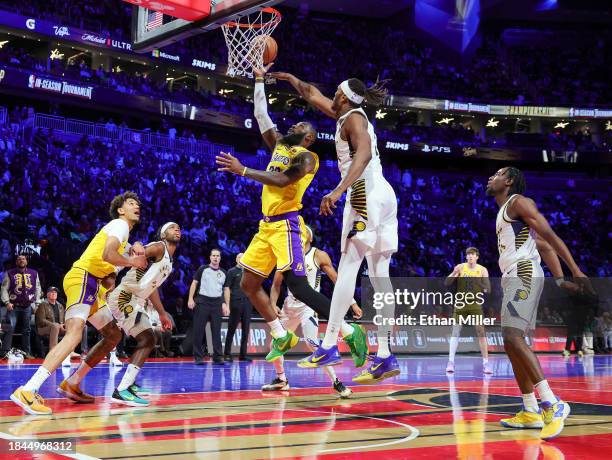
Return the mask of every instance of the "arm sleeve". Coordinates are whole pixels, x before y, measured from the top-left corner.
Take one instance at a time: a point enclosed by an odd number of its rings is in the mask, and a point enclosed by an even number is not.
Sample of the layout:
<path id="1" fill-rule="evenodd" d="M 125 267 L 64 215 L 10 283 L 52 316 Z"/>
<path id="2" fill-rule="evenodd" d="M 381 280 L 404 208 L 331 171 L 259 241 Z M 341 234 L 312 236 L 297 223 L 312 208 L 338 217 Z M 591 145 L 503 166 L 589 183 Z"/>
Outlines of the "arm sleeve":
<path id="1" fill-rule="evenodd" d="M 255 82 L 254 99 L 254 115 L 258 123 L 260 131 L 262 134 L 271 129 L 277 128 L 271 119 L 268 113 L 267 106 L 267 100 L 264 88 L 264 83 L 260 82 Z"/>
<path id="2" fill-rule="evenodd" d="M 0 293 L 1 291 L 1 299 L 2 303 L 9 303 L 10 298 L 9 297 L 8 290 L 10 285 L 10 281 L 8 273 L 5 273 L 4 277 L 2 281 L 1 288 Z"/>
<path id="3" fill-rule="evenodd" d="M 129 236 L 129 228 L 128 223 L 120 219 L 114 219 L 105 227 L 105 232 L 109 237 L 113 236 L 118 239 L 120 243 L 128 240 Z"/>

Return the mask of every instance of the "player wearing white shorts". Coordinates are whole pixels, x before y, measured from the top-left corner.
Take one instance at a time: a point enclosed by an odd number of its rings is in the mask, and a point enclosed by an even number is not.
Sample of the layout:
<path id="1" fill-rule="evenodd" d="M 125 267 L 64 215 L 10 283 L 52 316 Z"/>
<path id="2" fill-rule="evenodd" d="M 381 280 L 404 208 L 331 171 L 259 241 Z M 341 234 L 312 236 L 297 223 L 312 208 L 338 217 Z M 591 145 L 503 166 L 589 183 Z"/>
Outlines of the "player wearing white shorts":
<path id="1" fill-rule="evenodd" d="M 320 214 L 328 216 L 333 214 L 336 204 L 344 193 L 348 192 L 344 211 L 341 244 L 342 254 L 338 270 L 338 280 L 334 289 L 328 326 L 323 343 L 312 355 L 298 363 L 302 367 L 314 367 L 336 365 L 342 362 L 336 346 L 341 322 L 349 307 L 348 300 L 354 291 L 357 277 L 363 258 L 367 259 L 370 279 L 375 291 L 386 293 L 392 291 L 389 275 L 390 258 L 398 249 L 397 199 L 393 189 L 384 177 L 374 129 L 363 109 L 363 105 L 378 106 L 384 101 L 387 92 L 379 83 L 369 88 L 360 80 L 353 78 L 343 81 L 338 87 L 333 100 L 326 97 L 315 87 L 300 80 L 291 74 L 272 72 L 271 76 L 281 80 L 287 80 L 307 102 L 337 121 L 337 128 L 335 138 L 338 164 L 342 179 L 336 188 L 321 199 Z M 374 383 L 399 374 L 399 365 L 389 349 L 389 339 L 392 328 L 385 320 L 378 332 L 379 348 L 371 366 L 352 380 L 358 384 Z M 380 313 L 387 318 L 394 316 L 395 303 L 388 303 Z"/>
<path id="2" fill-rule="evenodd" d="M 153 242 L 145 246 L 145 253 L 148 263 L 147 267 L 143 269 L 132 269 L 127 272 L 117 287 L 108 296 L 108 305 L 117 323 L 125 332 L 136 340 L 137 346 L 130 359 L 130 363 L 121 381 L 113 393 L 111 398 L 113 402 L 135 407 L 148 406 L 149 402 L 141 397 L 149 393 L 134 383 L 140 370 L 156 344 L 155 336 L 145 306 L 148 299 L 158 313 L 162 326 L 166 329 L 171 329 L 172 324 L 162 304 L 158 290 L 172 271 L 172 259 L 181 237 L 181 233 L 179 225 L 173 222 L 168 222 L 161 227 L 159 234 L 160 241 Z"/>
<path id="3" fill-rule="evenodd" d="M 302 329 L 302 336 L 311 350 L 315 349 L 314 345 L 318 343 L 318 333 L 319 323 L 315 311 L 299 300 L 288 290 L 282 310 L 278 312 L 281 323 L 286 330 L 295 331 L 299 325 Z M 312 247 L 313 235 L 312 229 L 307 226 L 307 240 L 304 248 L 306 273 L 309 285 L 318 292 L 320 291 L 321 273 L 324 272 L 334 284 L 338 276 L 329 256 L 325 251 Z M 274 362 L 277 376 L 271 383 L 263 386 L 262 391 L 287 391 L 290 387 L 284 369 L 284 360 L 282 357 Z M 333 367 L 324 368 L 332 383 L 334 390 L 343 398 L 348 398 L 353 393 L 337 377 Z M 270 294 L 272 305 L 276 305 L 284 275 L 280 272 L 276 272 Z M 362 315 L 362 311 L 353 299 L 351 307 L 355 318 L 359 319 Z"/>
<path id="4" fill-rule="evenodd" d="M 501 318 L 504 347 L 512 364 L 516 380 L 522 392 L 523 408 L 516 416 L 500 420 L 503 426 L 514 428 L 542 428 L 541 439 L 552 439 L 562 431 L 565 419 L 570 413 L 569 405 L 555 396 L 543 374 L 539 361 L 525 340 L 525 336 L 535 325 L 538 304 L 543 288 L 544 274 L 540 264 L 541 256 L 555 278 L 557 285 L 571 291 L 590 287 L 588 280 L 577 265 L 566 245 L 554 232 L 545 218 L 538 210 L 533 200 L 523 196 L 526 186 L 523 173 L 515 167 L 500 168 L 489 180 L 486 191 L 488 196 L 493 196 L 500 208 L 496 221 L 499 255 L 499 266 L 502 273 L 503 300 Z M 565 281 L 559 257 L 566 263 L 574 278 L 574 282 Z M 541 401 L 540 408 L 533 389 L 538 391 Z"/>

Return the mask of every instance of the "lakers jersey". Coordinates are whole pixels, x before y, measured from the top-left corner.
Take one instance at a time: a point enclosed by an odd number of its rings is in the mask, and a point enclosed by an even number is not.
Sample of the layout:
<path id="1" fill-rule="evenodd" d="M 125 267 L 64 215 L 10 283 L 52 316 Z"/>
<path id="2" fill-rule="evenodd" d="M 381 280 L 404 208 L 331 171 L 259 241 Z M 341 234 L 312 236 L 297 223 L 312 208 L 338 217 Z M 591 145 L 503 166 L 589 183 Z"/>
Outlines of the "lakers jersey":
<path id="1" fill-rule="evenodd" d="M 115 266 L 105 261 L 102 257 L 106 243 L 109 237 L 114 237 L 118 239 L 120 243 L 118 253 L 123 255 L 129 238 L 129 226 L 127 222 L 121 219 L 114 219 L 105 225 L 94 237 L 78 260 L 74 262 L 73 266 L 84 270 L 98 278 L 103 278 L 109 275 L 115 271 Z"/>
<path id="2" fill-rule="evenodd" d="M 496 221 L 496 232 L 498 241 L 499 259 L 499 266 L 503 276 L 507 276 L 508 272 L 521 261 L 526 261 L 535 262 L 538 266 L 541 261 L 539 253 L 536 246 L 536 234 L 527 224 L 510 218 L 507 213 L 507 209 L 509 205 L 518 195 L 511 195 L 503 206 L 499 210 Z"/>
<path id="3" fill-rule="evenodd" d="M 262 193 L 262 213 L 266 216 L 274 216 L 302 209 L 302 199 L 305 192 L 312 181 L 319 167 L 319 160 L 317 155 L 310 151 L 316 162 L 314 170 L 303 177 L 299 180 L 285 187 L 280 187 L 269 185 L 264 185 Z M 284 172 L 290 167 L 295 157 L 309 150 L 299 146 L 292 147 L 278 143 L 273 151 L 271 160 L 266 169 L 267 171 Z"/>
<path id="4" fill-rule="evenodd" d="M 478 293 L 484 291 L 481 283 L 472 278 L 483 278 L 485 271 L 484 267 L 477 263 L 473 269 L 470 268 L 468 263 L 462 263 L 457 282 L 457 290 L 460 292 L 467 292 Z"/>

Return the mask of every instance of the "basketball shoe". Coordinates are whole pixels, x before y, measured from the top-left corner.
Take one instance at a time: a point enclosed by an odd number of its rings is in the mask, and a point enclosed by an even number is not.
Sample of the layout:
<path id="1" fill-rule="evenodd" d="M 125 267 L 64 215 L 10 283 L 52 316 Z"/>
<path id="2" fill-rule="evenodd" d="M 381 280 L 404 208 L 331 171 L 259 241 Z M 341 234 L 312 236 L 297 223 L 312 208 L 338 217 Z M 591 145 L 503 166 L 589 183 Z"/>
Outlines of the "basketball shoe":
<path id="1" fill-rule="evenodd" d="M 323 346 L 318 346 L 314 352 L 309 356 L 299 361 L 297 366 L 304 368 L 311 368 L 327 366 L 341 365 L 342 359 L 339 353 L 337 345 L 335 345 L 326 350 Z"/>
<path id="2" fill-rule="evenodd" d="M 261 388 L 262 391 L 288 391 L 290 388 L 288 381 L 280 379 L 281 378 L 276 377 L 272 382 L 268 384 L 264 384 Z"/>
<path id="3" fill-rule="evenodd" d="M 544 422 L 542 418 L 542 413 L 540 409 L 537 413 L 535 412 L 528 411 L 524 408 L 511 418 L 501 419 L 500 424 L 505 427 L 511 428 L 524 429 L 542 428 L 544 426 Z"/>
<path id="4" fill-rule="evenodd" d="M 564 427 L 564 422 L 570 413 L 570 405 L 560 399 L 556 403 L 552 404 L 548 402 L 543 402 L 541 405 L 542 417 L 544 425 L 540 437 L 545 440 L 549 440 L 554 438 L 560 434 Z"/>
<path id="5" fill-rule="evenodd" d="M 290 349 L 294 347 L 299 342 L 299 338 L 291 331 L 285 331 L 287 332 L 285 336 L 280 338 L 275 338 L 272 340 L 270 352 L 266 355 L 265 360 L 269 362 L 273 362 L 282 356 Z"/>
<path id="6" fill-rule="evenodd" d="M 81 390 L 79 385 L 71 385 L 67 380 L 63 380 L 56 390 L 57 392 L 62 395 L 69 399 L 79 403 L 93 403 L 95 400 L 94 396 L 90 395 L 86 393 Z"/>
<path id="7" fill-rule="evenodd" d="M 353 328 L 352 334 L 343 337 L 344 341 L 349 347 L 352 357 L 354 361 L 355 367 L 360 368 L 365 364 L 369 351 L 366 338 L 366 334 L 363 326 L 354 323 L 352 324 Z"/>
<path id="8" fill-rule="evenodd" d="M 11 394 L 10 399 L 28 413 L 34 415 L 49 415 L 52 413 L 52 409 L 46 406 L 43 398 L 36 392 L 32 392 L 24 390 L 23 387 L 19 387 Z"/>
<path id="9" fill-rule="evenodd" d="M 392 354 L 386 358 L 368 356 L 368 359 L 372 360 L 372 364 L 366 369 L 352 379 L 356 384 L 368 384 L 377 383 L 400 374 L 399 364 L 398 363 L 395 356 Z"/>

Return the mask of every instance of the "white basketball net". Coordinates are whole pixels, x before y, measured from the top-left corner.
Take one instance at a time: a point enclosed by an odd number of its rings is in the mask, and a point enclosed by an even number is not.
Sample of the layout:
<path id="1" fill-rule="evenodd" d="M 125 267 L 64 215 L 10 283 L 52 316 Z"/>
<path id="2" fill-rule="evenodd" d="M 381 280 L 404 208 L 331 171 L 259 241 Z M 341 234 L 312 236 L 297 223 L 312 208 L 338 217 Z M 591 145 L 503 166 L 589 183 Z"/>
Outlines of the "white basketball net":
<path id="1" fill-rule="evenodd" d="M 254 68 L 264 68 L 263 58 L 265 49 L 266 37 L 270 36 L 281 20 L 281 14 L 273 8 L 263 8 L 258 12 L 238 18 L 234 21 L 223 24 L 222 28 L 228 50 L 228 61 L 227 76 L 239 76 L 252 77 Z"/>

